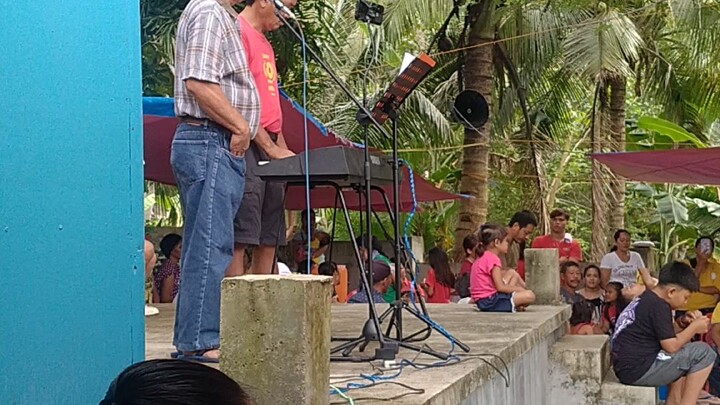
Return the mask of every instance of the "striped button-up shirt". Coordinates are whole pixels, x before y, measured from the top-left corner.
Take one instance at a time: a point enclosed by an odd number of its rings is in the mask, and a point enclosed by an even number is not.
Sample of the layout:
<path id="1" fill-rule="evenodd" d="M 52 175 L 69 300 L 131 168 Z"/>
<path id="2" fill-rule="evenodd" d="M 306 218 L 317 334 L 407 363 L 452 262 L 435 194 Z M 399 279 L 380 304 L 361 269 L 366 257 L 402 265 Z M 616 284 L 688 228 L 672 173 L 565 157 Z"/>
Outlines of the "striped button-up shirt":
<path id="1" fill-rule="evenodd" d="M 249 123 L 251 138 L 256 134 L 260 119 L 260 103 L 255 83 L 247 63 L 237 23 L 232 15 L 218 2 L 223 0 L 191 0 L 182 13 L 177 30 L 175 62 L 175 112 L 177 116 L 187 116 L 199 118 L 209 118 L 196 99 L 187 90 L 184 80 L 191 79 L 218 84 L 232 106 L 236 108 Z"/>

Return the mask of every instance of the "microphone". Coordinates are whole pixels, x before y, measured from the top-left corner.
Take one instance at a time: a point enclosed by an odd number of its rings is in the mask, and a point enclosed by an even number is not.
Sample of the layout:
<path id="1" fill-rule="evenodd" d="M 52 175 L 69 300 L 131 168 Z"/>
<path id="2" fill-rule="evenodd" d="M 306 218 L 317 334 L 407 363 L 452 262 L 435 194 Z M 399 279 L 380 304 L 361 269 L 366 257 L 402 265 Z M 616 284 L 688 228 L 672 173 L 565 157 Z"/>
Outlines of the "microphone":
<path id="1" fill-rule="evenodd" d="M 283 4 L 282 0 L 273 0 L 275 6 L 278 11 L 283 13 L 293 20 L 296 20 L 296 16 L 291 12 L 289 8 L 288 8 Z"/>

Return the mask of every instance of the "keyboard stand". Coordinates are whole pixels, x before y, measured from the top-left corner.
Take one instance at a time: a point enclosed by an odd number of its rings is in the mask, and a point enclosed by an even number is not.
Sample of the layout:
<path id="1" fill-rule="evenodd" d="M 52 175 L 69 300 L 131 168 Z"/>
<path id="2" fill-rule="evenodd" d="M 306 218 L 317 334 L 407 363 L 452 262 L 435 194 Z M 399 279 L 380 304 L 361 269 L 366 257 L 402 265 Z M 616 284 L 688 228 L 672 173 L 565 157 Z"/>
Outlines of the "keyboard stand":
<path id="1" fill-rule="evenodd" d="M 336 193 L 336 201 L 335 214 L 336 216 L 339 201 L 353 249 L 354 256 L 360 270 L 360 278 L 363 288 L 368 294 L 368 317 L 363 326 L 360 335 L 356 337 L 332 337 L 332 341 L 345 342 L 335 347 L 331 348 L 331 361 L 356 362 L 362 362 L 378 360 L 394 360 L 401 344 L 383 335 L 381 327 L 381 322 L 370 293 L 373 287 L 369 274 L 365 268 L 360 252 L 360 248 L 357 243 L 356 236 L 352 228 L 347 202 L 343 193 L 343 189 L 362 190 L 364 186 L 341 187 L 338 183 L 331 181 L 313 181 L 309 187 L 326 186 L 334 188 Z M 360 346 L 360 352 L 364 351 L 365 347 L 372 341 L 379 342 L 380 347 L 375 350 L 374 356 L 349 356 L 353 349 Z M 384 190 L 379 187 L 374 187 L 375 190 L 381 192 L 383 197 L 387 200 Z M 286 196 L 288 185 L 305 186 L 305 184 L 289 183 L 286 186 Z M 332 356 L 332 355 L 341 351 L 343 356 Z M 335 221 L 332 232 L 334 237 L 335 229 Z"/>

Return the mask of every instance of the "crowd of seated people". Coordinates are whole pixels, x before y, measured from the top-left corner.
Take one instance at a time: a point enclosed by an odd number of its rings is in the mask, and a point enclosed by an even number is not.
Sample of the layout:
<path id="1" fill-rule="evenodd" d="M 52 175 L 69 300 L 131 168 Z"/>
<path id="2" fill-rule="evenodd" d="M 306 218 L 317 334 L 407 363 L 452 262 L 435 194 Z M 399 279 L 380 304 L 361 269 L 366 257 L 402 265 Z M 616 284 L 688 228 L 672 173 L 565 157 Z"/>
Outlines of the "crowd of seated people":
<path id="1" fill-rule="evenodd" d="M 532 239 L 532 248 L 556 248 L 559 256 L 560 297 L 573 308 L 567 332 L 578 335 L 610 335 L 613 367 L 622 384 L 653 386 L 668 385 L 670 389 L 668 404 L 703 403 L 720 403 L 714 395 L 720 394 L 720 360 L 716 360 L 716 348 L 720 342 L 720 264 L 711 257 L 716 247 L 712 238 L 704 237 L 696 241 L 693 259 L 688 261 L 668 263 L 654 279 L 640 255 L 631 249 L 631 234 L 625 230 L 619 230 L 613 235 L 614 244 L 598 265 L 583 263 L 579 243 L 565 230 L 570 216 L 560 209 L 551 213 L 551 233 Z M 463 240 L 465 255 L 455 275 L 446 251 L 439 247 L 430 249 L 426 258 L 429 268 L 422 281 L 412 282 L 416 274 L 402 266 L 398 270 L 374 236 L 368 248 L 365 234 L 356 239 L 363 260 L 372 260 L 372 274 L 369 289 L 361 286 L 347 296 L 347 303 L 393 303 L 396 299 L 395 272 L 400 271 L 402 299 L 423 297 L 427 303 L 469 303 L 482 312 L 521 312 L 536 301 L 534 293 L 525 286 L 524 278 L 523 247 L 537 224 L 535 216 L 526 210 L 515 214 L 507 226 L 486 224 Z M 330 244 L 329 235 L 317 230 L 311 211 L 311 231 L 313 236 L 308 242 L 304 212 L 302 228 L 291 239 L 298 271 L 303 272 L 309 260 L 316 273 L 333 277 L 333 302 L 339 302 L 337 292 L 341 282 L 338 264 L 324 260 Z M 172 302 L 178 287 L 182 238 L 175 234 L 167 234 L 160 243 L 162 258 L 159 269 L 151 272 L 153 302 Z M 146 249 L 146 269 L 158 259 Z M 667 313 L 668 322 L 657 322 Z"/>

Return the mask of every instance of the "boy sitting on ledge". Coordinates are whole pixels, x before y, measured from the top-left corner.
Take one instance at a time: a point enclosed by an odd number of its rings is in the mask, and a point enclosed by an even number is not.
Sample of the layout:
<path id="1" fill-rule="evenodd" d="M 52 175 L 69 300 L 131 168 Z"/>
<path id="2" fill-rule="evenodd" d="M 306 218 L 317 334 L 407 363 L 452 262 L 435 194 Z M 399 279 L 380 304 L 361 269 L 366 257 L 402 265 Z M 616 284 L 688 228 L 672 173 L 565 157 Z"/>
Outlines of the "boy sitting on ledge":
<path id="1" fill-rule="evenodd" d="M 660 272 L 658 285 L 651 289 L 647 289 L 629 304 L 618 318 L 612 340 L 612 364 L 616 375 L 622 384 L 655 387 L 670 385 L 666 405 L 695 405 L 702 388 L 707 380 L 715 360 L 716 354 L 705 342 L 690 342 L 693 335 L 707 333 L 709 320 L 698 313 L 689 313 L 674 323 L 672 310 L 682 307 L 686 302 L 691 292 L 698 291 L 699 285 L 692 269 L 686 264 L 679 262 L 672 262 L 664 266 Z"/>

